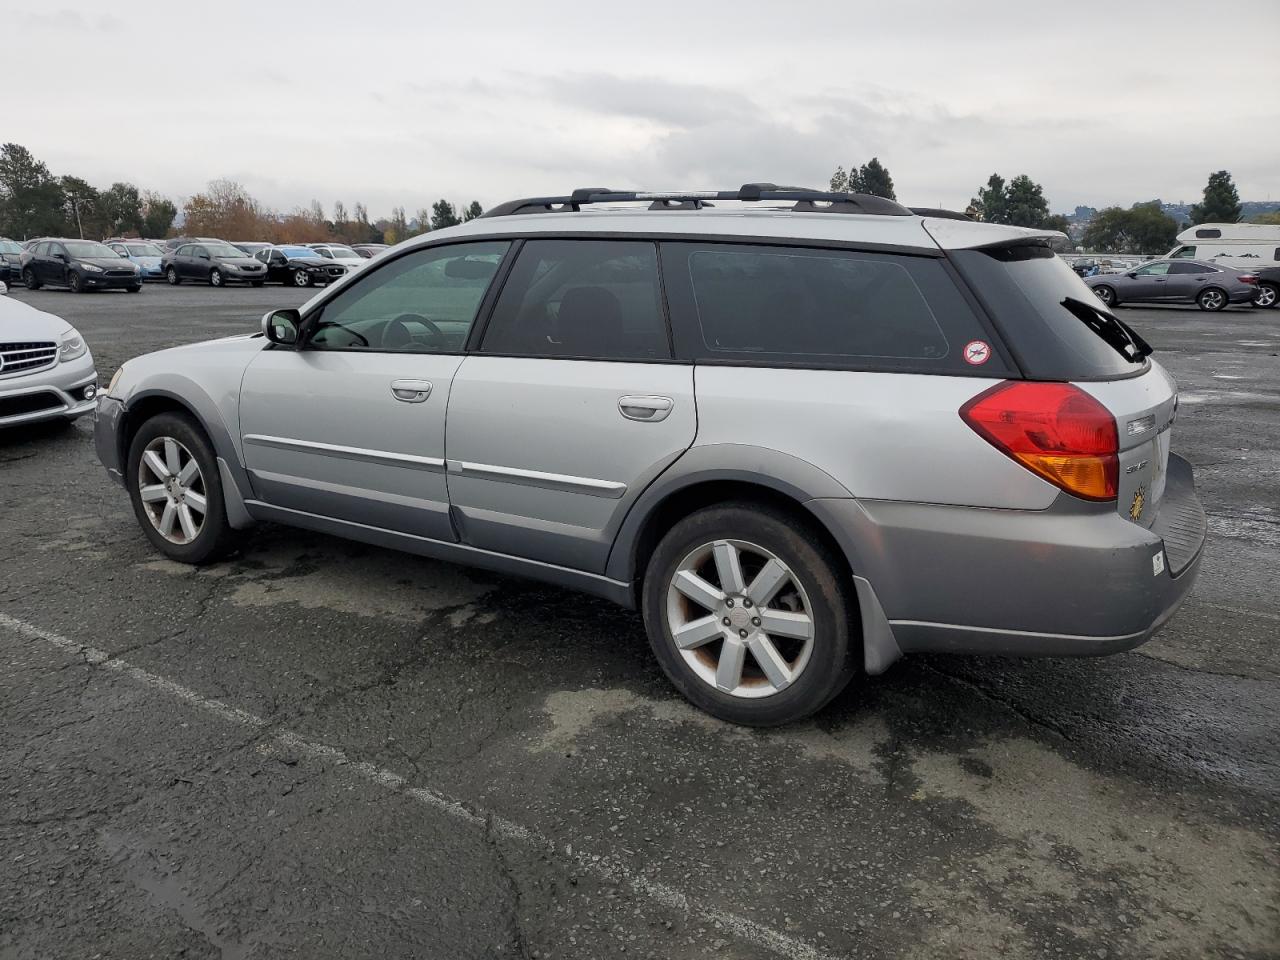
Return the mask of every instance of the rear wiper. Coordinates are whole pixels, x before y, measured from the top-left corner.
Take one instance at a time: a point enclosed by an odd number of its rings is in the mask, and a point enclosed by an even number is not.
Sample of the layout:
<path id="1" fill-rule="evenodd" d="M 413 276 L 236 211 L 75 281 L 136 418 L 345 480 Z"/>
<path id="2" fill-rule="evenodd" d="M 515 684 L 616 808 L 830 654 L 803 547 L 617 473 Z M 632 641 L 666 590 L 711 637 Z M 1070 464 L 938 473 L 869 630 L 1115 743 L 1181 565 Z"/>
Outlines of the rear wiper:
<path id="1" fill-rule="evenodd" d="M 1101 338 L 1129 361 L 1136 363 L 1153 353 L 1153 348 L 1135 331 L 1113 314 L 1105 311 L 1094 305 L 1067 296 L 1062 302 L 1062 306 L 1076 316 Z"/>

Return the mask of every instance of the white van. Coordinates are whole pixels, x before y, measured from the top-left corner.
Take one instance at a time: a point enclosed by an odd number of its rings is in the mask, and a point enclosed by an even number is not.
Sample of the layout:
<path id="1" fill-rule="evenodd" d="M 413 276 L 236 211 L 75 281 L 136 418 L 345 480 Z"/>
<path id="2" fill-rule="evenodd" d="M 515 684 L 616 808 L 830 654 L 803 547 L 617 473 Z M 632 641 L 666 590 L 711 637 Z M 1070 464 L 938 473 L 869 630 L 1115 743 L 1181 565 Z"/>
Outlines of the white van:
<path id="1" fill-rule="evenodd" d="M 1178 245 L 1167 256 L 1171 258 L 1210 260 L 1240 269 L 1259 268 L 1265 266 L 1274 266 L 1280 263 L 1280 225 L 1240 223 L 1206 223 L 1190 228 L 1177 235 Z"/>

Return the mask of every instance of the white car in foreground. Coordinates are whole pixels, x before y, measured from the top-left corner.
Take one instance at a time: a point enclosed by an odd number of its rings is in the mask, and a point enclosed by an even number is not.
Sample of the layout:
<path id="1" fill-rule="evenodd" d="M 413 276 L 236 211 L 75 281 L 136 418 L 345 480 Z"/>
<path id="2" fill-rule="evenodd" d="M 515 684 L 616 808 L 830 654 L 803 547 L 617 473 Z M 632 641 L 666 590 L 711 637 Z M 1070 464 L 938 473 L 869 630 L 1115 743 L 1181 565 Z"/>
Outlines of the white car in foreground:
<path id="1" fill-rule="evenodd" d="M 7 296 L 0 299 L 0 427 L 57 419 L 71 420 L 92 412 L 97 391 L 97 376 L 92 355 L 78 331 L 62 319 Z"/>

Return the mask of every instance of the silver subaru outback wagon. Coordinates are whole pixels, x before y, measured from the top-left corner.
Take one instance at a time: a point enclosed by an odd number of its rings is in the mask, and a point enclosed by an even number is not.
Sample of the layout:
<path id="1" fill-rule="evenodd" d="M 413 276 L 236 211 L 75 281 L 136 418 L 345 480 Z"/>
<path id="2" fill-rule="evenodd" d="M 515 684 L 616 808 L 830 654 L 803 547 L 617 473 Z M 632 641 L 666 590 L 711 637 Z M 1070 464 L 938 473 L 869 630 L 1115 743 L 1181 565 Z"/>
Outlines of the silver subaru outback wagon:
<path id="1" fill-rule="evenodd" d="M 109 473 L 126 487 L 143 532 L 165 556 L 192 564 L 214 560 L 257 520 L 286 524 L 581 589 L 641 611 L 657 661 L 684 696 L 716 716 L 753 726 L 789 722 L 822 708 L 858 673 L 880 674 L 905 652 L 940 651 L 1017 655 L 1095 655 L 1138 646 L 1170 617 L 1195 580 L 1206 527 L 1188 463 L 1169 452 L 1177 389 L 1143 342 L 1047 246 L 1055 234 L 915 213 L 885 199 L 749 184 L 737 191 L 657 195 L 594 190 L 506 203 L 481 219 L 400 244 L 301 307 L 267 314 L 262 333 L 172 349 L 129 360 L 96 407 L 96 451 Z"/>

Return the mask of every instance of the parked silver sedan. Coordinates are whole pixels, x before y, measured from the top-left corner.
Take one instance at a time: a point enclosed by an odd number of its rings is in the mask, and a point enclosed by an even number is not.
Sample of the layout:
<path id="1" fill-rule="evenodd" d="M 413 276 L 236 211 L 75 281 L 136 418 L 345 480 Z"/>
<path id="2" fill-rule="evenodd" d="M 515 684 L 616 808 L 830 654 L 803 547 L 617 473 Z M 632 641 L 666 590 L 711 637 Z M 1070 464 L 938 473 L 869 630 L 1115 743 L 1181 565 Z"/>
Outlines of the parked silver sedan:
<path id="1" fill-rule="evenodd" d="M 71 420 L 94 411 L 97 388 L 97 376 L 92 356 L 79 332 L 64 320 L 8 296 L 0 297 L 0 428 L 46 420 Z"/>
<path id="2" fill-rule="evenodd" d="M 1085 281 L 1101 301 L 1110 307 L 1128 303 L 1196 303 L 1202 310 L 1215 311 L 1223 309 L 1230 303 L 1248 304 L 1253 300 L 1258 290 L 1256 276 L 1221 265 L 1202 261 L 1178 258 L 1154 260 L 1125 273 L 1087 277 Z"/>

